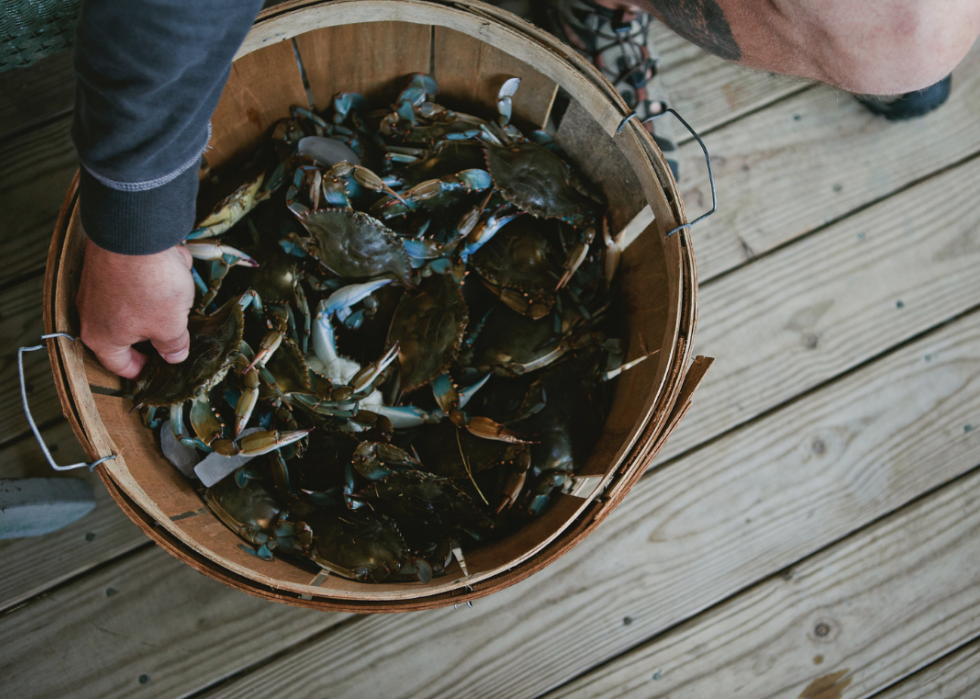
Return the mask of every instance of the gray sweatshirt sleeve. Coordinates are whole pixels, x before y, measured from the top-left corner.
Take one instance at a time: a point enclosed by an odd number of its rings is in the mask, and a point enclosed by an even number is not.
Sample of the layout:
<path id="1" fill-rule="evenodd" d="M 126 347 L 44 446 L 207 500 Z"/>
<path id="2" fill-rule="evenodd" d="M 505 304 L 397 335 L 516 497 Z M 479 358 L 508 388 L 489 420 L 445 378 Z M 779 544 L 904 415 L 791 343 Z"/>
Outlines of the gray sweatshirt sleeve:
<path id="1" fill-rule="evenodd" d="M 72 137 L 81 161 L 80 210 L 84 230 L 96 245 L 113 252 L 136 255 L 157 253 L 179 243 L 193 227 L 201 154 L 209 139 L 209 120 L 219 100 L 234 55 L 262 4 L 262 0 L 84 0 L 78 24 L 74 59 L 77 87 Z"/>

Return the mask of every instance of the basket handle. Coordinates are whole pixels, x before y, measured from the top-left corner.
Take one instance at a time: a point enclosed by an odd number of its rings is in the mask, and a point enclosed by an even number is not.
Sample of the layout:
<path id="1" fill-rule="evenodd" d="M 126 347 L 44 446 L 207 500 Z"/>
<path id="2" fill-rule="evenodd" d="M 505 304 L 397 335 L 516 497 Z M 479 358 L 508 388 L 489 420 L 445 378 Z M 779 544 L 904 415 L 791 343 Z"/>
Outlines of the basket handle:
<path id="1" fill-rule="evenodd" d="M 704 154 L 707 166 L 712 198 L 712 205 L 711 209 L 694 220 L 676 227 L 665 234 L 668 238 L 677 232 L 685 228 L 689 228 L 705 219 L 717 211 L 717 200 L 715 183 L 710 156 L 702 139 L 689 123 L 684 119 L 672 108 L 666 108 L 661 112 L 642 120 L 641 124 L 645 125 L 669 113 L 674 115 L 679 122 L 690 132 L 701 148 Z M 616 133 L 621 133 L 629 121 L 639 117 L 635 111 L 625 117 L 618 127 Z"/>
<path id="2" fill-rule="evenodd" d="M 57 471 L 66 471 L 86 467 L 91 471 L 101 463 L 117 458 L 114 454 L 101 458 L 90 464 L 84 462 L 63 466 L 56 464 L 30 412 L 27 395 L 23 358 L 24 353 L 36 351 L 46 348 L 45 344 L 29 347 L 20 347 L 18 351 L 18 367 L 22 399 L 24 412 L 30 426 L 43 452 L 52 468 Z M 52 338 L 63 337 L 73 342 L 75 338 L 65 333 L 53 333 L 41 336 L 42 341 Z"/>

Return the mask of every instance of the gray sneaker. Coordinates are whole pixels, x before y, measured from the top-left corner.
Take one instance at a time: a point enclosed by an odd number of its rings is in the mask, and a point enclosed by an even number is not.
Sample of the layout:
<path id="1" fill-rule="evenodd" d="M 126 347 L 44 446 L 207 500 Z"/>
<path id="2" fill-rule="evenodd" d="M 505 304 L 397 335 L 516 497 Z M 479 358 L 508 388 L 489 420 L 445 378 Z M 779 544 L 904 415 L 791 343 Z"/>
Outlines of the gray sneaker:
<path id="1" fill-rule="evenodd" d="M 588 58 L 609 80 L 620 93 L 629 107 L 643 120 L 663 112 L 668 106 L 666 91 L 657 74 L 657 55 L 648 36 L 652 18 L 646 13 L 628 13 L 603 7 L 588 0 L 549 0 L 543 4 L 543 15 L 538 19 L 546 29 Z M 677 161 L 670 157 L 677 148 L 670 129 L 669 116 L 657 121 L 655 134 L 651 124 L 646 124 L 663 152 L 676 179 L 679 178 Z"/>

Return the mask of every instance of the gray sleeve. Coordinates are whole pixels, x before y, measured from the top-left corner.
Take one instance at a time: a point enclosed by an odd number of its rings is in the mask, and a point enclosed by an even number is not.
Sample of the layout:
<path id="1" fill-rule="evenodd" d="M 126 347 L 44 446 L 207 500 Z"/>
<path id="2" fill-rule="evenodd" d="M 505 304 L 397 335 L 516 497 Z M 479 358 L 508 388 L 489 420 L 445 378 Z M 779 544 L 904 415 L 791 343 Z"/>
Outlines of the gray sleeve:
<path id="1" fill-rule="evenodd" d="M 209 121 L 230 71 L 231 61 L 262 4 L 262 0 L 84 0 L 78 24 L 74 59 L 77 87 L 72 137 L 81 161 L 80 208 L 82 223 L 89 237 L 102 248 L 124 254 L 152 254 L 178 244 L 193 227 L 197 189 L 197 167 L 209 136 Z"/>

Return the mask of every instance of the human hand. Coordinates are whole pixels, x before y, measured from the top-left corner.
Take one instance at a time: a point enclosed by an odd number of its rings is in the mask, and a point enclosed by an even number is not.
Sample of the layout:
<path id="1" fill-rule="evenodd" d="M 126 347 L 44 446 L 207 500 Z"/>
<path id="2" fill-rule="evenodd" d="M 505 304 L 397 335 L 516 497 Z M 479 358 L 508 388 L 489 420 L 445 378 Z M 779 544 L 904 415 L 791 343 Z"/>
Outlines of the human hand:
<path id="1" fill-rule="evenodd" d="M 195 289 L 190 270 L 193 260 L 185 247 L 178 246 L 156 254 L 141 256 L 123 255 L 107 251 L 88 241 L 86 248 L 77 301 L 81 324 L 81 340 L 91 349 L 106 368 L 124 378 L 136 378 L 148 358 L 131 347 L 135 343 L 150 340 L 165 361 L 179 364 L 188 356 L 190 339 L 187 327 L 188 316 L 194 301 Z"/>

